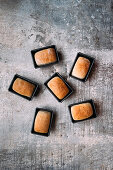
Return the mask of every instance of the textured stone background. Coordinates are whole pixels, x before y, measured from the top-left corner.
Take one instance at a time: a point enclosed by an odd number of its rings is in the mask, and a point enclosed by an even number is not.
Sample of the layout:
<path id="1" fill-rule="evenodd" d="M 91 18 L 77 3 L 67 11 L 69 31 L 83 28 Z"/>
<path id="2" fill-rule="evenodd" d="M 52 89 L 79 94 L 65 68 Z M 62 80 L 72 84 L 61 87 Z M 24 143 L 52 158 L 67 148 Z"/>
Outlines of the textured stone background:
<path id="1" fill-rule="evenodd" d="M 0 170 L 25 170 L 29 169 L 34 170 L 63 170 L 113 170 L 113 86 L 113 16 L 113 0 L 0 0 L 0 99 L 1 97 L 0 106 Z M 39 95 L 30 102 L 22 98 L 8 92 L 9 85 L 15 73 L 25 76 L 39 82 L 41 89 Z M 35 108 L 37 107 L 48 107 L 54 111 L 55 117 L 50 136 L 47 138 L 30 134 Z M 43 84 L 56 70 L 65 77 L 75 90 L 75 92 L 66 100 L 62 103 L 58 103 L 55 99 L 44 86 Z M 55 44 L 60 54 L 60 60 L 59 64 L 50 67 L 34 70 L 30 50 L 52 44 Z M 97 119 L 88 120 L 80 123 L 72 124 L 70 118 L 67 106 L 72 103 L 91 98 L 94 99 L 98 114 Z M 92 56 L 96 59 L 95 64 L 89 77 L 86 83 L 84 83 L 68 77 L 69 72 L 76 55 L 80 51 Z"/>

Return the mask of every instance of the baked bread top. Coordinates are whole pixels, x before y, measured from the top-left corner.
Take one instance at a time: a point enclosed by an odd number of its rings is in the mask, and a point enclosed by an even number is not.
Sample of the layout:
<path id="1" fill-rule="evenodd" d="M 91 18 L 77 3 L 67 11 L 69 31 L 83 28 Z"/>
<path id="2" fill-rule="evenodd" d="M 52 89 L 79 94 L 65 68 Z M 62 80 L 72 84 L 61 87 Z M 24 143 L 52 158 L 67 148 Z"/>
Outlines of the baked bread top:
<path id="1" fill-rule="evenodd" d="M 50 123 L 51 113 L 46 111 L 40 111 L 42 110 L 38 111 L 38 112 L 36 116 L 34 126 L 34 130 L 35 132 L 44 133 L 48 133 L 48 131 Z"/>
<path id="2" fill-rule="evenodd" d="M 62 79 L 57 76 L 53 78 L 48 82 L 48 86 L 52 91 L 59 99 L 63 99 L 69 92 L 69 90 L 67 86 L 63 81 Z"/>
<path id="3" fill-rule="evenodd" d="M 34 56 L 35 58 L 36 64 L 38 65 L 42 65 L 52 63 L 56 61 L 57 60 L 56 55 L 55 49 L 53 48 L 50 48 L 46 49 L 36 52 Z"/>
<path id="4" fill-rule="evenodd" d="M 24 96 L 31 97 L 34 90 L 35 89 L 35 85 L 33 85 L 33 84 L 26 81 L 20 78 L 17 78 L 14 82 L 12 88 L 14 91 Z"/>
<path id="5" fill-rule="evenodd" d="M 87 59 L 83 57 L 79 57 L 76 62 L 72 71 L 72 75 L 76 77 L 81 79 L 85 78 L 86 75 L 88 71 L 90 65 L 90 61 Z"/>
<path id="6" fill-rule="evenodd" d="M 92 116 L 93 115 L 93 111 L 92 107 L 90 103 L 85 103 L 81 104 L 75 105 L 71 107 L 71 113 L 74 120 L 81 120 L 86 119 Z"/>

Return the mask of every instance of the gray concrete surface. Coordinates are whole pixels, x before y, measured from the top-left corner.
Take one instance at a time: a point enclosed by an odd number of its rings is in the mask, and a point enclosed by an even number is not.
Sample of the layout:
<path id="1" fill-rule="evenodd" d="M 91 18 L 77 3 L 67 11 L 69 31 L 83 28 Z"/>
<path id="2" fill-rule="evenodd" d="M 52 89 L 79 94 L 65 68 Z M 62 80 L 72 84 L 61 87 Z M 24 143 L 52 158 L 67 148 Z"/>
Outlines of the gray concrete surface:
<path id="1" fill-rule="evenodd" d="M 25 170 L 29 169 L 34 170 L 63 170 L 113 170 L 113 86 L 113 16 L 113 0 L 0 0 L 0 99 L 0 170 Z M 15 73 L 25 76 L 39 82 L 41 89 L 39 95 L 30 102 L 9 92 L 8 89 L 10 83 Z M 54 111 L 55 117 L 50 136 L 47 138 L 30 134 L 35 108 L 37 107 L 48 107 Z M 56 70 L 65 77 L 75 90 L 75 92 L 66 100 L 62 103 L 58 103 L 55 99 L 44 86 L 43 84 Z M 33 66 L 30 50 L 52 44 L 55 44 L 60 54 L 61 59 L 59 64 L 49 67 L 35 70 Z M 97 119 L 88 120 L 80 123 L 72 124 L 70 118 L 67 106 L 72 103 L 91 98 L 94 100 L 98 114 Z M 81 82 L 68 77 L 73 62 L 76 55 L 79 51 L 90 55 L 96 59 L 96 61 L 92 71 L 86 83 Z"/>

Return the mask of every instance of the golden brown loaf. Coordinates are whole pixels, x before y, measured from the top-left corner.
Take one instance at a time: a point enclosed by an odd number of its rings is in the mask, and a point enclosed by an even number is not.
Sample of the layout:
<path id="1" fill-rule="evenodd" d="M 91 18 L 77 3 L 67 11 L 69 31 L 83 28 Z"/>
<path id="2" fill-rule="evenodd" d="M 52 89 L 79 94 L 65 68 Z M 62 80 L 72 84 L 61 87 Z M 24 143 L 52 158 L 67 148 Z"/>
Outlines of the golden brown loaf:
<path id="1" fill-rule="evenodd" d="M 34 130 L 35 132 L 44 133 L 48 133 L 49 126 L 50 122 L 51 113 L 46 111 L 39 111 L 37 114 L 36 119 L 35 117 Z"/>
<path id="2" fill-rule="evenodd" d="M 69 92 L 69 89 L 68 88 L 61 78 L 57 77 L 52 78 L 48 83 L 48 86 L 52 91 L 59 99 L 63 99 Z"/>
<path id="3" fill-rule="evenodd" d="M 17 78 L 14 82 L 12 88 L 14 91 L 22 95 L 29 97 L 31 97 L 32 94 L 34 90 L 35 87 L 36 86 L 20 78 Z"/>
<path id="4" fill-rule="evenodd" d="M 36 52 L 34 56 L 35 58 L 35 62 L 36 60 L 37 65 L 42 65 L 52 63 L 56 61 L 57 60 L 56 57 L 55 49 L 53 48 L 49 48 L 47 49 L 46 49 Z"/>
<path id="5" fill-rule="evenodd" d="M 83 57 L 79 57 L 76 62 L 72 72 L 72 75 L 81 79 L 85 78 L 86 75 L 88 71 L 90 65 L 90 61 L 87 59 Z"/>
<path id="6" fill-rule="evenodd" d="M 85 103 L 81 104 L 75 105 L 71 107 L 71 113 L 74 120 L 82 120 L 90 117 L 91 115 L 92 117 L 93 111 L 92 107 L 90 103 Z"/>

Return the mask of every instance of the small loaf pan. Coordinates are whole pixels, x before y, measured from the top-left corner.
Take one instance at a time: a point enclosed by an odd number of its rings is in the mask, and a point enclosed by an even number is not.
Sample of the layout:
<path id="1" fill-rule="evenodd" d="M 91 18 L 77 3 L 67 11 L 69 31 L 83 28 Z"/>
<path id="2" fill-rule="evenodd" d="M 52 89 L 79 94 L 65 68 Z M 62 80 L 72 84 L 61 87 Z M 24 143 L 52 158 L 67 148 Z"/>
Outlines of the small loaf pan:
<path id="1" fill-rule="evenodd" d="M 50 45 L 52 46 L 47 46 L 45 47 L 32 50 L 31 49 L 31 53 L 33 61 L 34 67 L 37 68 L 49 66 L 55 64 L 59 62 L 59 58 L 57 50 L 55 45 Z M 47 63 L 49 64 L 37 65 L 37 64 L 35 60 L 35 56 L 34 58 L 35 53 L 46 49 L 48 49 L 51 48 L 55 49 L 56 57 L 56 61 L 55 62 Z"/>
<path id="2" fill-rule="evenodd" d="M 53 117 L 53 111 L 47 110 L 49 109 L 40 108 L 36 108 L 33 122 L 31 132 L 33 134 L 45 136 L 49 137 L 48 136 L 50 135 L 50 131 L 52 123 Z M 43 133 L 37 132 L 34 130 L 35 120 L 37 115 L 39 111 L 45 111 L 50 112 L 51 116 L 50 114 L 50 121 L 48 131 L 47 133 Z"/>
<path id="3" fill-rule="evenodd" d="M 73 90 L 71 87 L 64 79 L 57 71 L 56 73 L 51 76 L 44 84 L 48 89 L 51 93 L 52 94 L 53 94 L 55 98 L 56 98 L 58 102 L 62 102 L 72 94 Z M 48 86 L 48 82 L 55 77 L 58 77 L 65 83 L 69 90 L 68 94 L 62 99 L 59 99 Z"/>
<path id="4" fill-rule="evenodd" d="M 32 100 L 32 99 L 35 95 L 36 94 L 38 89 L 39 89 L 39 87 L 37 83 L 29 79 L 24 77 L 17 74 L 15 74 L 13 79 L 10 85 L 8 90 L 13 93 L 24 98 L 28 100 Z M 34 85 L 35 87 L 31 96 L 29 97 L 22 95 L 13 90 L 12 88 L 14 81 L 18 78 L 19 78 L 28 82 Z"/>
<path id="5" fill-rule="evenodd" d="M 70 114 L 71 120 L 73 123 L 74 123 L 86 120 L 94 118 L 98 117 L 97 116 L 96 111 L 94 103 L 92 99 L 88 100 L 76 103 L 72 104 L 68 106 Z M 92 107 L 93 111 L 93 114 L 89 117 L 85 119 L 81 120 L 74 120 L 72 116 L 71 109 L 71 107 L 79 104 L 83 104 L 84 103 L 90 103 Z"/>
<path id="6" fill-rule="evenodd" d="M 79 80 L 83 82 L 85 82 L 87 79 L 91 70 L 94 63 L 95 58 L 94 60 L 94 58 L 80 52 L 79 52 L 76 57 L 70 72 L 69 75 L 71 77 Z M 88 71 L 86 75 L 83 79 L 73 76 L 72 73 L 74 67 L 79 57 L 82 57 L 88 59 L 90 61 L 90 65 Z"/>

